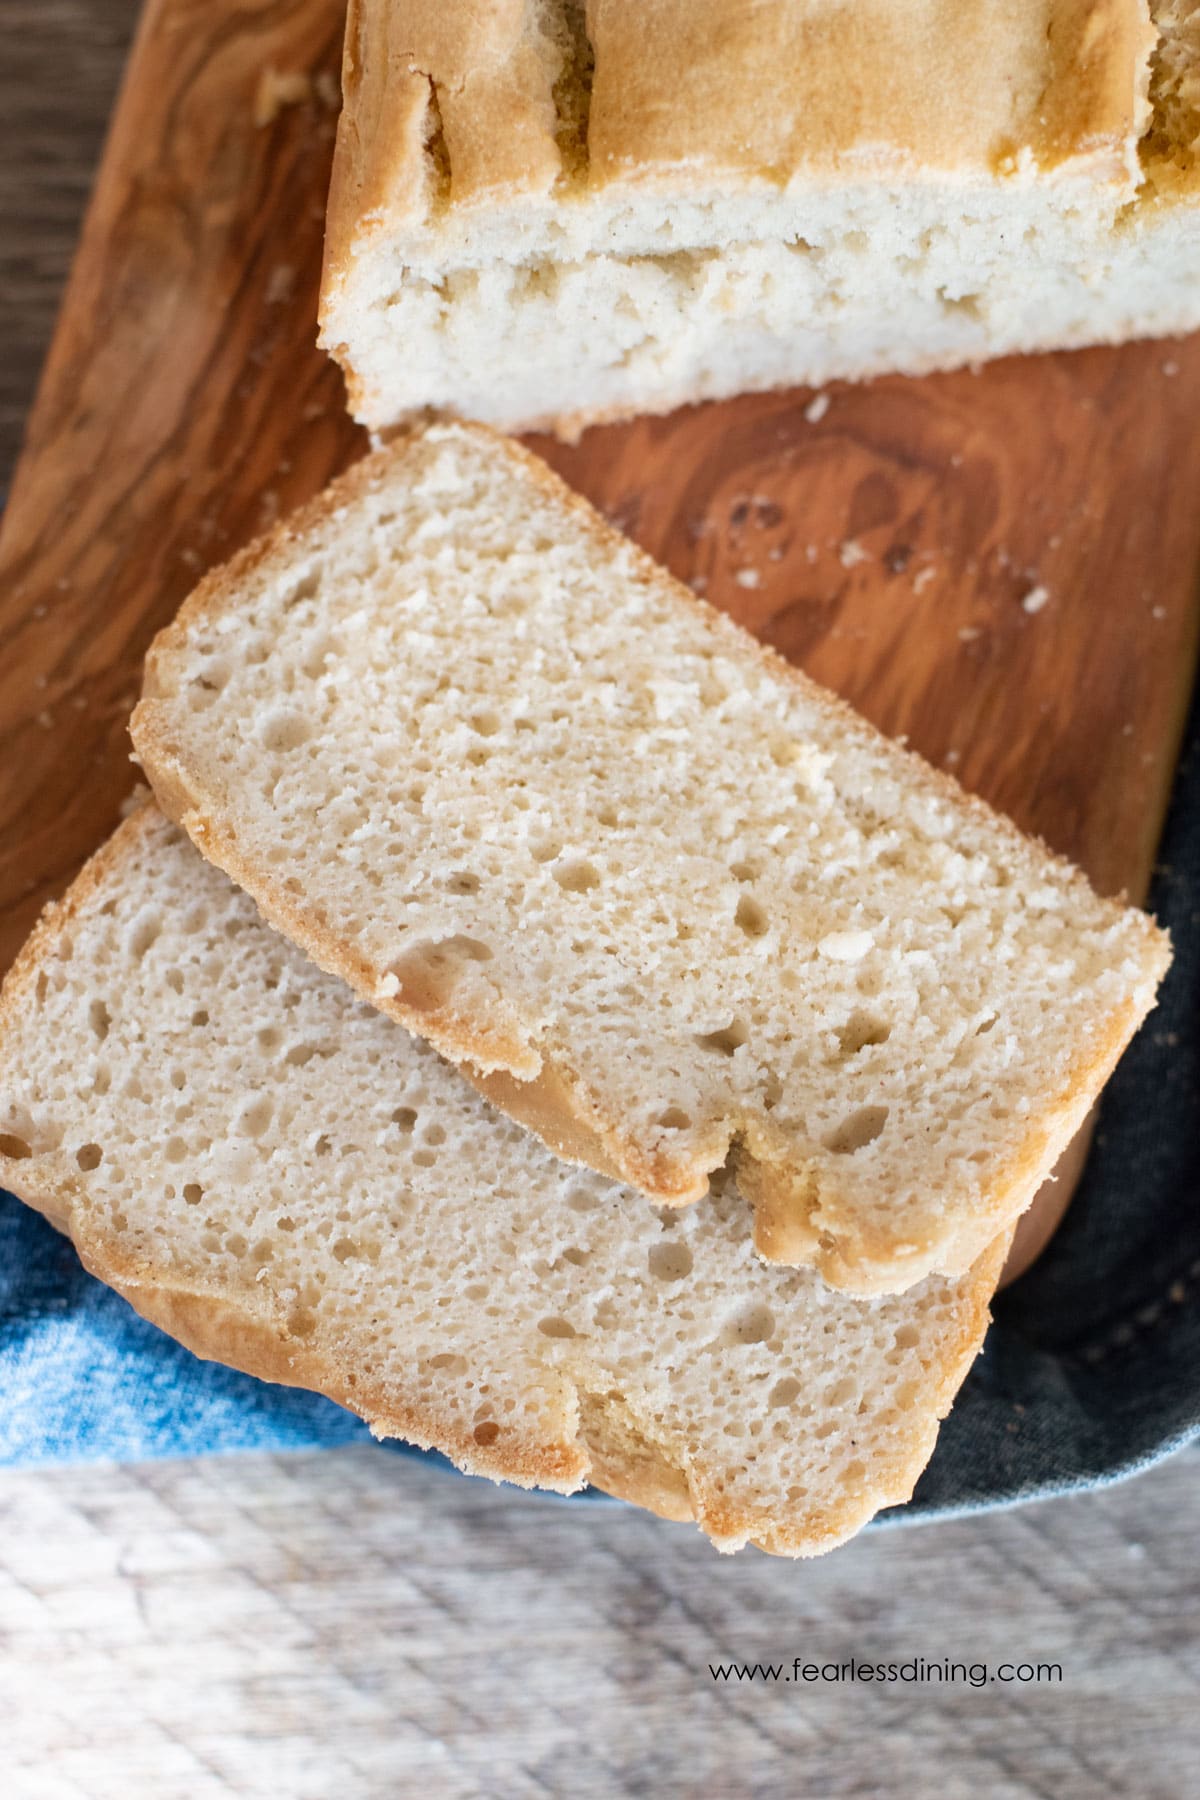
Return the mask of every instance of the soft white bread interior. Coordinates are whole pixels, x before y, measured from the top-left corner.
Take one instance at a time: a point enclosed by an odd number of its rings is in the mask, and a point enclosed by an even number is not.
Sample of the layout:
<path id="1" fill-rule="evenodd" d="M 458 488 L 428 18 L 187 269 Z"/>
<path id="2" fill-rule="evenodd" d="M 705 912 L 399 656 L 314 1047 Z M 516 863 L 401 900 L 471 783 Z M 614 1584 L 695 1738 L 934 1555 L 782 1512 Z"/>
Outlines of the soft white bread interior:
<path id="1" fill-rule="evenodd" d="M 515 429 L 552 428 L 570 437 L 586 422 L 773 386 L 953 366 L 1001 354 L 1183 331 L 1200 325 L 1200 183 L 1195 166 L 1200 30 L 1196 0 L 821 0 L 750 6 L 715 0 L 508 0 L 481 11 L 459 0 L 351 0 L 322 297 L 322 341 L 345 368 L 354 413 L 378 429 L 432 407 Z"/>
<path id="2" fill-rule="evenodd" d="M 882 1505 L 906 1498 L 931 1449 L 942 1416 L 981 1341 L 1003 1244 L 957 1282 L 934 1277 L 900 1299 L 853 1300 L 829 1291 L 814 1274 L 769 1268 L 752 1252 L 745 1204 L 729 1184 L 688 1212 L 657 1213 L 637 1194 L 566 1166 L 483 1102 L 445 1063 L 266 928 L 251 902 L 149 806 L 125 824 L 38 928 L 5 985 L 0 1003 L 0 1179 L 71 1235 L 88 1267 L 196 1352 L 267 1378 L 319 1389 L 363 1415 L 377 1432 L 440 1447 L 471 1472 L 569 1492 L 589 1480 L 671 1517 L 694 1518 L 723 1550 L 752 1541 L 784 1555 L 813 1554 L 838 1544 Z"/>
<path id="3" fill-rule="evenodd" d="M 471 1071 L 485 1093 L 564 1155 L 618 1175 L 662 1204 L 696 1201 L 731 1153 L 763 1253 L 859 1293 L 903 1288 L 934 1270 L 962 1274 L 1034 1196 L 1150 1004 L 1168 959 L 1166 939 L 1143 913 L 1097 897 L 1081 875 L 864 722 L 671 579 L 529 455 L 480 427 L 446 424 L 419 431 L 360 464 L 292 522 L 208 578 L 151 650 L 133 740 L 163 806 L 311 957 Z"/>

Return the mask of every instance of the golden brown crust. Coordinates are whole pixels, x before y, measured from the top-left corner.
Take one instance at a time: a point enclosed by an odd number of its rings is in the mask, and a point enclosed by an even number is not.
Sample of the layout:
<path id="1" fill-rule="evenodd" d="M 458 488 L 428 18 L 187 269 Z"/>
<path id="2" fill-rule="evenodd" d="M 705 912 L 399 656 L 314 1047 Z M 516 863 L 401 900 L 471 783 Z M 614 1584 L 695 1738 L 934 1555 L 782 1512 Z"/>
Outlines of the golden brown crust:
<path id="1" fill-rule="evenodd" d="M 1033 0 L 999 7 L 993 0 L 928 0 L 900 7 L 892 0 L 862 0 L 836 8 L 807 0 L 752 7 L 707 0 L 592 0 L 588 15 L 596 62 L 589 131 L 593 175 L 600 179 L 694 182 L 733 175 L 785 183 L 798 175 L 913 176 L 990 174 L 1004 158 L 1026 149 L 1043 169 L 1082 158 L 1101 176 L 1132 174 L 1132 151 L 1143 117 L 1149 58 L 1155 39 L 1144 0 Z"/>
<path id="2" fill-rule="evenodd" d="M 560 61 L 553 45 L 540 37 L 530 0 L 494 0 L 484 9 L 429 0 L 349 0 L 343 57 L 342 100 L 328 206 L 322 311 L 344 277 L 351 257 L 374 237 L 429 217 L 442 204 L 477 205 L 515 194 L 530 196 L 546 193 L 560 171 L 553 88 Z"/>
<path id="3" fill-rule="evenodd" d="M 605 1113 L 598 1097 L 586 1093 L 534 1026 L 507 1012 L 486 1019 L 456 1011 L 451 993 L 441 1005 L 415 1004 L 410 994 L 380 990 L 384 972 L 314 919 L 276 876 L 247 856 L 222 818 L 222 796 L 206 790 L 172 738 L 167 667 L 196 627 L 215 617 L 257 567 L 283 554 L 394 469 L 424 434 L 418 426 L 363 459 L 302 510 L 206 578 L 150 648 L 142 698 L 130 722 L 134 744 L 164 812 L 187 831 L 201 852 L 254 897 L 265 918 L 326 970 L 472 1074 L 482 1091 L 564 1155 L 618 1175 L 659 1204 L 684 1204 L 701 1196 L 733 1137 L 747 1134 L 738 1154 L 742 1182 L 755 1207 L 755 1243 L 769 1260 L 814 1265 L 831 1285 L 849 1293 L 870 1294 L 904 1289 L 933 1270 L 961 1274 L 1019 1215 L 1049 1172 L 1153 1001 L 1153 990 L 1170 960 L 1167 940 L 1148 917 L 1108 900 L 1100 904 L 1112 924 L 1123 920 L 1143 960 L 1144 988 L 1098 1040 L 1079 1049 L 1063 1093 L 1041 1097 L 1021 1152 L 980 1208 L 900 1255 L 884 1230 L 855 1215 L 829 1183 L 816 1195 L 808 1162 L 788 1162 L 758 1141 L 756 1121 L 735 1122 L 708 1159 L 656 1156 L 630 1139 L 621 1119 Z M 748 649 L 773 677 L 797 689 L 843 731 L 870 747 L 887 741 L 859 715 L 681 584 L 612 527 L 531 452 L 485 426 L 455 427 L 503 446 L 539 489 L 566 510 L 605 556 L 618 547 L 633 561 L 635 577 L 688 611 L 698 611 L 741 655 Z M 1097 902 L 1084 877 L 1065 860 L 1023 837 L 1014 824 L 911 752 L 889 744 L 914 784 L 1003 839 L 1010 854 L 1040 878 L 1043 857 L 1071 879 L 1090 908 Z"/>

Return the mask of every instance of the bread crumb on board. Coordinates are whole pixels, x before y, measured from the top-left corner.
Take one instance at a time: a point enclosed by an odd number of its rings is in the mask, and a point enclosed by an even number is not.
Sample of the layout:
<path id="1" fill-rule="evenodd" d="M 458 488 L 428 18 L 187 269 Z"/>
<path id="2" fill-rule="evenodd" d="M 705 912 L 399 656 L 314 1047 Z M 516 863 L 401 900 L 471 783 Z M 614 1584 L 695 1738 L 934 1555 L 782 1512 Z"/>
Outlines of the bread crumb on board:
<path id="1" fill-rule="evenodd" d="M 301 105 L 315 98 L 327 110 L 334 111 L 340 106 L 340 87 L 330 70 L 321 70 L 314 75 L 298 70 L 279 70 L 269 64 L 260 75 L 255 95 L 253 114 L 256 128 L 263 129 L 270 126 L 286 108 Z"/>
<path id="2" fill-rule="evenodd" d="M 1048 603 L 1051 597 L 1048 588 L 1041 583 L 1031 588 L 1024 596 L 1021 602 L 1022 608 L 1027 615 L 1033 616 L 1040 612 Z"/>

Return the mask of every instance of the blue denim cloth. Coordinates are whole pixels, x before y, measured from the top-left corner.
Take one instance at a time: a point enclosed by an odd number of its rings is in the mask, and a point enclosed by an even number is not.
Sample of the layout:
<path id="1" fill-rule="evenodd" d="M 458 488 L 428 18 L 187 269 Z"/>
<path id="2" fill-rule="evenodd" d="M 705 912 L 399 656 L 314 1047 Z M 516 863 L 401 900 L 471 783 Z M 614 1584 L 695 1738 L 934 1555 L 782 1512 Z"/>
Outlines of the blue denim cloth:
<path id="1" fill-rule="evenodd" d="M 1195 1437 L 1200 1426 L 1200 986 L 1200 713 L 1193 715 L 1162 848 L 1152 904 L 1174 937 L 1176 959 L 1157 1009 L 1122 1063 L 1105 1096 L 1093 1154 L 1064 1226 L 1036 1267 L 1000 1299 L 984 1352 L 967 1379 L 912 1503 L 885 1518 L 955 1514 L 1102 1483 L 1146 1466 Z M 0 1195 L 0 1466 L 133 1459 L 247 1449 L 300 1449 L 365 1441 L 366 1427 L 328 1400 L 254 1380 L 192 1357 L 82 1270 L 72 1247 L 35 1214 Z"/>

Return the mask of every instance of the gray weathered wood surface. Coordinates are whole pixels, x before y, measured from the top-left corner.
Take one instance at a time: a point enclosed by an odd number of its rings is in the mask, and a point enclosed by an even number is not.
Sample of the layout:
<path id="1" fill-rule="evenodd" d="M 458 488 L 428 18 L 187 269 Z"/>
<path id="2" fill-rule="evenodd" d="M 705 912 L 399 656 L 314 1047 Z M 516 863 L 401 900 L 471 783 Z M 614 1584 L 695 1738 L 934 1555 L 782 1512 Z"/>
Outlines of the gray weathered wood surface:
<path id="1" fill-rule="evenodd" d="M 316 1456 L 248 1457 L 0 1476 L 0 1791 L 23 1800 L 202 1800 L 218 1795 L 318 1800 L 382 1796 L 790 1796 L 934 1799 L 1176 1800 L 1200 1790 L 1200 1572 L 1196 1556 L 1200 1457 L 1185 1456 L 1117 1490 L 945 1526 L 871 1534 L 824 1562 L 788 1567 L 753 1554 L 722 1562 L 693 1534 L 621 1510 L 530 1499 L 438 1474 L 377 1449 Z M 0 485 L 7 479 L 137 9 L 136 0 L 0 0 Z M 842 1660 L 912 1659 L 1061 1662 L 1061 1685 L 715 1685 L 710 1661 Z"/>
<path id="2" fill-rule="evenodd" d="M 27 1800 L 360 1800 L 539 1800 L 615 1800 L 618 1796 L 854 1800 L 1181 1800 L 1196 1793 L 1200 1751 L 1196 1464 L 1185 1457 L 1121 1489 L 933 1528 L 875 1531 L 822 1561 L 788 1566 L 754 1553 L 721 1561 L 696 1534 L 619 1508 L 510 1494 L 369 1448 L 324 1455 L 245 1457 L 0 1477 L 0 1614 L 4 1628 L 0 1726 L 6 1792 Z M 792 1661 L 907 1658 L 1061 1662 L 1062 1685 L 717 1685 L 707 1669 L 715 1661 Z"/>

